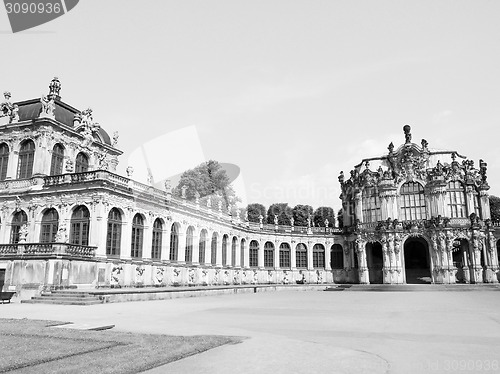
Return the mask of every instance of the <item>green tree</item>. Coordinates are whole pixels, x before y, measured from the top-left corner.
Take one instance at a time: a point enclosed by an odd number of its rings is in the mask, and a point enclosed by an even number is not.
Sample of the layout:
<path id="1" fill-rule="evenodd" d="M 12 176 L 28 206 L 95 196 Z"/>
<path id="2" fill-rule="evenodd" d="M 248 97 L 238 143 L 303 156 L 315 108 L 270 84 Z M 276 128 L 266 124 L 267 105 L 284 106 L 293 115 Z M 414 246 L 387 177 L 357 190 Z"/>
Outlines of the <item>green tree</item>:
<path id="1" fill-rule="evenodd" d="M 250 222 L 254 222 L 259 223 L 259 217 L 261 214 L 264 219 L 266 216 L 266 209 L 264 205 L 257 203 L 252 203 L 247 206 L 248 219 Z"/>
<path id="2" fill-rule="evenodd" d="M 325 220 L 328 220 L 328 227 L 333 227 L 335 223 L 335 221 L 334 210 L 330 207 L 318 207 L 314 213 L 313 219 L 315 226 L 325 227 Z"/>
<path id="3" fill-rule="evenodd" d="M 491 220 L 495 222 L 500 222 L 500 198 L 496 196 L 490 194 L 489 199 L 491 219 Z"/>
<path id="4" fill-rule="evenodd" d="M 309 215 L 313 216 L 313 207 L 312 207 L 308 205 L 296 205 L 292 210 L 292 214 L 294 221 L 294 226 L 308 226 L 308 223 Z"/>
<path id="5" fill-rule="evenodd" d="M 267 215 L 267 223 L 271 224 L 275 224 L 275 215 L 279 216 L 278 217 L 278 225 L 290 225 L 290 219 L 292 216 L 292 210 L 287 203 L 274 203 L 268 208 Z"/>
<path id="6" fill-rule="evenodd" d="M 214 198 L 213 204 L 217 203 L 217 195 L 221 198 L 226 206 L 229 204 L 233 205 L 240 200 L 236 195 L 230 184 L 230 180 L 226 172 L 217 161 L 211 160 L 199 165 L 193 169 L 188 170 L 182 173 L 178 184 L 174 191 L 175 196 L 181 196 L 183 186 L 186 186 L 186 198 L 192 201 L 196 199 L 197 192 L 201 199 L 212 194 Z"/>

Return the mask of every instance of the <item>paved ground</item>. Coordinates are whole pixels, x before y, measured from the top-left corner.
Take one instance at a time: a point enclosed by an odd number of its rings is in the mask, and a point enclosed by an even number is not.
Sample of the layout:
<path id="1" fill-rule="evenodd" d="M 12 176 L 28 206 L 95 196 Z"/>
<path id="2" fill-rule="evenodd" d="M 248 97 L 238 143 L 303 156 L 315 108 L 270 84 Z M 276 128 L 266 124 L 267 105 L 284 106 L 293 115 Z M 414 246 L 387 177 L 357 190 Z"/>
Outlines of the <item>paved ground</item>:
<path id="1" fill-rule="evenodd" d="M 20 304 L 0 305 L 0 316 L 4 318 L 30 318 L 69 321 L 90 326 L 113 324 L 122 331 L 183 335 L 210 334 L 236 335 L 248 337 L 243 343 L 217 348 L 150 371 L 150 374 L 169 373 L 297 373 L 500 373 L 500 293 L 496 291 L 442 292 L 283 292 L 263 293 L 96 305 L 92 306 L 65 306 Z"/>

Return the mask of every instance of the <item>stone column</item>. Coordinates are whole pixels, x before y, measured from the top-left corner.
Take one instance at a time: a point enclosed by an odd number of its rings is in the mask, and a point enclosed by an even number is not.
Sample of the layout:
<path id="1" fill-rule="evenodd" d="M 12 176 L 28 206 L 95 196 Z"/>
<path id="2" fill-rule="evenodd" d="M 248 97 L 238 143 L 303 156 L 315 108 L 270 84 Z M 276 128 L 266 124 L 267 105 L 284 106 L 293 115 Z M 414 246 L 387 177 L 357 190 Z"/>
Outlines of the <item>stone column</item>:
<path id="1" fill-rule="evenodd" d="M 250 240 L 251 239 L 247 238 L 246 239 L 244 242 L 244 255 L 243 262 L 244 268 L 248 268 L 249 266 L 249 244 Z M 241 246 L 241 241 L 240 244 Z M 241 252 L 241 247 L 240 250 Z"/>
<path id="2" fill-rule="evenodd" d="M 369 284 L 369 274 L 367 265 L 366 254 L 365 242 L 357 238 L 355 242 L 356 250 L 358 256 L 359 274 L 359 283 L 362 284 Z"/>
<path id="3" fill-rule="evenodd" d="M 388 240 L 385 234 L 383 234 L 380 241 L 381 242 L 383 258 L 383 266 L 382 270 L 383 276 L 383 283 L 386 284 L 391 284 L 392 282 L 391 271 L 393 272 L 390 259 L 390 255 L 388 243 Z"/>
<path id="4" fill-rule="evenodd" d="M 257 241 L 259 242 L 258 261 L 258 268 L 260 269 L 264 269 L 264 250 L 263 241 L 264 240 L 260 239 Z"/>
<path id="5" fill-rule="evenodd" d="M 311 241 L 308 241 L 307 244 L 307 270 L 312 271 L 310 270 L 314 270 L 313 261 L 313 246 Z"/>
<path id="6" fill-rule="evenodd" d="M 493 232 L 489 231 L 487 234 L 487 241 L 486 239 L 488 249 L 486 250 L 489 261 L 489 264 L 487 270 L 486 279 L 487 277 L 487 282 L 492 283 L 498 283 L 497 272 L 499 271 L 499 267 L 496 246 L 496 241 Z"/>
<path id="7" fill-rule="evenodd" d="M 89 234 L 89 245 L 93 246 L 97 246 L 96 256 L 101 257 L 106 257 L 107 231 L 107 214 L 105 206 L 102 202 L 95 202 L 91 214 L 91 218 Z M 69 234 L 70 228 L 71 226 L 69 221 L 66 226 L 67 228 L 67 234 Z M 119 251 L 122 252 L 121 246 Z M 121 241 L 120 245 L 123 243 Z"/>
<path id="8" fill-rule="evenodd" d="M 9 159 L 8 162 L 6 180 L 12 179 L 17 179 L 17 171 L 19 159 L 19 144 L 16 144 L 14 149 L 12 149 L 9 155 Z"/>
<path id="9" fill-rule="evenodd" d="M 220 234 L 217 239 L 216 254 L 217 252 L 216 259 L 216 265 L 217 267 L 221 267 L 222 265 L 222 241 L 223 235 L 221 232 L 221 236 Z"/>
<path id="10" fill-rule="evenodd" d="M 178 263 L 185 263 L 186 240 L 186 235 L 185 231 L 181 228 L 178 233 L 178 255 L 177 257 Z"/>
<path id="11" fill-rule="evenodd" d="M 332 270 L 331 265 L 331 243 L 327 241 L 324 245 L 325 245 L 325 269 L 326 271 L 330 271 Z M 345 262 L 343 263 L 345 264 Z M 345 265 L 343 266 L 345 267 Z"/>
<path id="12" fill-rule="evenodd" d="M 484 185 L 480 187 L 479 196 L 480 194 L 480 205 L 481 215 L 483 220 L 490 219 L 491 219 L 490 210 L 489 200 L 489 196 L 488 192 L 489 186 L 484 186 Z"/>
<path id="13" fill-rule="evenodd" d="M 151 259 L 152 243 L 152 227 L 153 223 L 151 222 L 150 226 L 146 225 L 145 225 L 143 229 L 143 233 L 142 254 L 142 259 L 149 260 Z"/>
<path id="14" fill-rule="evenodd" d="M 131 246 L 132 224 L 132 214 L 130 211 L 125 218 L 122 224 L 121 242 L 120 253 L 120 259 L 131 259 Z"/>
<path id="15" fill-rule="evenodd" d="M 198 265 L 199 263 L 199 235 L 200 234 L 197 233 L 193 234 L 193 238 L 192 255 L 192 261 L 193 265 Z"/>
<path id="16" fill-rule="evenodd" d="M 277 240 L 275 240 L 274 245 L 274 267 L 276 270 L 280 269 L 279 252 L 279 247 L 278 245 L 279 241 Z"/>
<path id="17" fill-rule="evenodd" d="M 472 239 L 472 251 L 473 256 L 472 261 L 473 261 L 472 268 L 473 269 L 472 274 L 473 279 L 471 279 L 471 283 L 483 283 L 482 273 L 481 258 L 481 240 L 479 232 L 477 230 L 473 230 Z"/>
<path id="18" fill-rule="evenodd" d="M 161 227 L 163 227 L 162 232 L 161 251 L 160 260 L 165 261 L 169 260 L 170 250 L 170 230 L 167 230 L 166 226 L 167 228 L 168 223 Z"/>
<path id="19" fill-rule="evenodd" d="M 291 268 L 293 270 L 297 268 L 296 259 L 296 242 L 293 240 L 291 240 L 290 250 L 290 254 Z"/>

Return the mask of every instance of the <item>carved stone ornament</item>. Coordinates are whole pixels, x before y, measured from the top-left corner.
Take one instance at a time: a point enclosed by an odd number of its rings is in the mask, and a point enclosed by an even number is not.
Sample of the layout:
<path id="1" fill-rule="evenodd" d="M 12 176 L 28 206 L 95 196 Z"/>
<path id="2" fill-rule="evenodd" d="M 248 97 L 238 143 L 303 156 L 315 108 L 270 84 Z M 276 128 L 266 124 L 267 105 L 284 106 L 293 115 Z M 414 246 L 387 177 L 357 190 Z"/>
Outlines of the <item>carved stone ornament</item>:
<path id="1" fill-rule="evenodd" d="M 4 100 L 0 105 L 0 117 L 8 116 L 10 117 L 12 112 L 13 106 L 11 102 L 10 103 L 11 93 L 7 91 L 5 92 L 4 93 Z"/>
<path id="2" fill-rule="evenodd" d="M 55 104 L 54 97 L 49 97 L 43 94 L 40 100 L 41 104 L 41 111 L 39 115 L 39 118 L 49 118 L 54 119 L 55 117 Z"/>

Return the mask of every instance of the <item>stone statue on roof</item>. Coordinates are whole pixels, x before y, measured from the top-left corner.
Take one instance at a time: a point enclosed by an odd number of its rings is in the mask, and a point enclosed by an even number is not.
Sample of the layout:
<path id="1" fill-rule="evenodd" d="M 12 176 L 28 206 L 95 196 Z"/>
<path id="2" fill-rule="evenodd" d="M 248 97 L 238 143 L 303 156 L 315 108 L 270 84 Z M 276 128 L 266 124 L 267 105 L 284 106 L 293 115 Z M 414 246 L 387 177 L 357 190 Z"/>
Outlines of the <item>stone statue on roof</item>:
<path id="1" fill-rule="evenodd" d="M 41 104 L 41 111 L 39 115 L 39 118 L 50 118 L 54 119 L 55 118 L 54 114 L 55 110 L 55 104 L 53 96 L 49 98 L 49 97 L 43 94 L 40 100 Z"/>
<path id="2" fill-rule="evenodd" d="M 13 107 L 12 103 L 10 102 L 11 94 L 11 93 L 7 91 L 5 92 L 4 93 L 4 103 L 3 101 L 0 105 L 0 117 L 9 116 L 11 115 Z"/>

